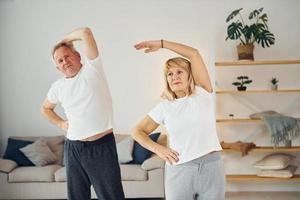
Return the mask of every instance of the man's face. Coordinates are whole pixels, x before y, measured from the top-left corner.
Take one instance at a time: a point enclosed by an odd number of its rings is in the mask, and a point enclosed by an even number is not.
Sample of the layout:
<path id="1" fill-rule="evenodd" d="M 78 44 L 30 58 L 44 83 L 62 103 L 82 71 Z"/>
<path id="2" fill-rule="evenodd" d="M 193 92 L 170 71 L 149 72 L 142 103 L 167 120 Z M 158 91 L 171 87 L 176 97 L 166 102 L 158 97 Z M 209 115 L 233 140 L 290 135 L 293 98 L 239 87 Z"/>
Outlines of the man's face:
<path id="1" fill-rule="evenodd" d="M 80 70 L 82 65 L 80 61 L 81 61 L 81 58 L 79 54 L 80 53 L 74 52 L 69 48 L 64 46 L 59 48 L 55 51 L 55 52 L 53 56 L 55 62 L 57 66 L 57 69 L 61 71 L 66 77 L 67 78 L 71 78 L 75 76 Z"/>

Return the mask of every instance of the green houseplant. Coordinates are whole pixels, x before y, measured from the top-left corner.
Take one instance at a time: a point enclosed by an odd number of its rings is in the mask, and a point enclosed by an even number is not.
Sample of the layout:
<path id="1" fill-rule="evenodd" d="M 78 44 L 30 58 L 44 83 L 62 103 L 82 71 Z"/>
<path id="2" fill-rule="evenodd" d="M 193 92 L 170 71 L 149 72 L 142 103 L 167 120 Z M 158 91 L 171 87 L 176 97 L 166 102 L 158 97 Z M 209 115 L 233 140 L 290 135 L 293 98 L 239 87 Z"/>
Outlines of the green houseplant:
<path id="1" fill-rule="evenodd" d="M 249 15 L 248 19 L 249 24 L 245 23 L 240 11 L 244 8 L 240 8 L 235 10 L 227 17 L 226 21 L 227 23 L 232 22 L 227 28 L 227 35 L 226 40 L 230 39 L 233 40 L 239 40 L 240 44 L 237 46 L 238 52 L 238 60 L 254 60 L 253 51 L 254 47 L 254 43 L 258 43 L 264 48 L 274 44 L 275 42 L 274 34 L 268 30 L 268 19 L 267 14 L 262 12 L 263 8 L 253 10 Z"/>
<path id="2" fill-rule="evenodd" d="M 251 81 L 248 76 L 239 76 L 236 78 L 240 81 L 234 82 L 233 81 L 232 85 L 237 86 L 238 91 L 244 91 L 248 88 L 244 85 L 252 83 L 252 79 Z"/>
<path id="3" fill-rule="evenodd" d="M 271 85 L 271 89 L 273 90 L 277 90 L 278 88 L 278 84 L 279 80 L 275 77 L 272 77 L 271 81 L 270 79 Z"/>

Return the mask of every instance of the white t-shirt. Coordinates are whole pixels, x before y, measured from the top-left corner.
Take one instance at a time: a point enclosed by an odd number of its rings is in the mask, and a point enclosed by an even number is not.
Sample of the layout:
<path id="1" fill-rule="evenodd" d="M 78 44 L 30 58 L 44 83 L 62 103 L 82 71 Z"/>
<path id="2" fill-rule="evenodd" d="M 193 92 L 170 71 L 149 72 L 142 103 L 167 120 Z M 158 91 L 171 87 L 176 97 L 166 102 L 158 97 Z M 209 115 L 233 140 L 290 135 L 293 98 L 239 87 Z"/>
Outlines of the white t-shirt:
<path id="1" fill-rule="evenodd" d="M 113 118 L 112 101 L 106 78 L 103 69 L 102 62 L 99 55 L 96 59 L 92 60 L 86 59 L 86 61 L 76 76 L 72 78 L 62 78 L 53 83 L 47 95 L 47 98 L 51 103 L 56 104 L 60 103 L 64 109 L 69 125 L 67 133 L 67 138 L 71 140 L 81 140 L 94 135 L 108 130 L 113 127 Z"/>
<path id="2" fill-rule="evenodd" d="M 161 102 L 148 113 L 148 114 L 156 123 L 165 125 L 169 138 L 170 147 L 179 153 L 179 160 L 175 165 L 187 162 L 200 157 L 214 151 L 222 150 L 217 136 L 215 120 L 215 114 L 213 94 L 208 92 L 200 87 L 196 86 L 196 90 L 195 95 L 186 96 L 172 101 L 165 100 Z"/>

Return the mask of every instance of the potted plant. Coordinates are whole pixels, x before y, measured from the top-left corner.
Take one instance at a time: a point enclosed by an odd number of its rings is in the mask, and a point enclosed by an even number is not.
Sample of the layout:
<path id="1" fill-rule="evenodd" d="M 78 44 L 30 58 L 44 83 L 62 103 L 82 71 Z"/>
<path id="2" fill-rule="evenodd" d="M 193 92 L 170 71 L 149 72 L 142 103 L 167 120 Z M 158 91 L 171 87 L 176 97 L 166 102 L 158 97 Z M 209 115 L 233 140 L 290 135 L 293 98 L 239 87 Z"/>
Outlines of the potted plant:
<path id="1" fill-rule="evenodd" d="M 244 85 L 252 83 L 252 79 L 251 81 L 248 76 L 238 76 L 237 79 L 241 81 L 233 82 L 232 85 L 237 86 L 238 91 L 244 91 L 248 88 Z"/>
<path id="2" fill-rule="evenodd" d="M 240 44 L 237 46 L 238 56 L 238 60 L 254 60 L 253 51 L 255 42 L 259 44 L 264 48 L 274 44 L 275 40 L 274 36 L 268 29 L 268 19 L 267 14 L 262 12 L 263 8 L 253 10 L 249 15 L 248 20 L 249 18 L 249 25 L 245 22 L 240 12 L 244 8 L 240 8 L 235 10 L 227 17 L 226 21 L 227 23 L 235 19 L 227 28 L 227 35 L 226 40 L 230 39 L 233 40 L 239 40 Z"/>
<path id="3" fill-rule="evenodd" d="M 271 85 L 271 89 L 273 90 L 277 90 L 278 88 L 278 84 L 279 80 L 275 77 L 272 77 L 271 81 L 270 79 Z"/>

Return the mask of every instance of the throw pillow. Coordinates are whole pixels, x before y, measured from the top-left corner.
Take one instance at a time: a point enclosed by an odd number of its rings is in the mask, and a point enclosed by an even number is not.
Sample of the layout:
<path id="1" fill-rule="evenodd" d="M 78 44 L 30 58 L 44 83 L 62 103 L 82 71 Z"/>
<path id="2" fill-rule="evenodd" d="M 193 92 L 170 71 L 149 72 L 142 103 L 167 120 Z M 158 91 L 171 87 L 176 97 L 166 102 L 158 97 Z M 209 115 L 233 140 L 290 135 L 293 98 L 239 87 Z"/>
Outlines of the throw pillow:
<path id="1" fill-rule="evenodd" d="M 33 143 L 32 141 L 28 141 L 20 140 L 16 139 L 8 138 L 8 141 L 5 153 L 3 157 L 5 159 L 13 160 L 14 161 L 20 166 L 34 166 L 34 165 L 19 149 L 24 147 L 28 145 Z"/>
<path id="2" fill-rule="evenodd" d="M 17 163 L 15 161 L 6 159 L 1 159 L 0 157 L 0 171 L 3 172 L 8 173 L 10 172 L 17 167 Z"/>
<path id="3" fill-rule="evenodd" d="M 147 159 L 151 157 L 152 152 L 146 149 L 139 144 L 140 143 L 134 142 L 133 157 L 133 161 L 129 164 L 141 164 Z M 155 143 L 160 135 L 160 133 L 154 133 L 148 136 L 154 141 Z"/>
<path id="4" fill-rule="evenodd" d="M 46 142 L 51 151 L 54 153 L 57 158 L 57 161 L 56 159 L 55 164 L 62 165 L 64 165 L 63 156 L 64 158 L 64 147 L 65 137 L 60 135 L 58 136 L 41 137 L 40 139 Z"/>
<path id="5" fill-rule="evenodd" d="M 268 177 L 285 178 L 289 178 L 293 177 L 294 174 L 297 168 L 296 166 L 288 166 L 287 168 L 280 170 L 260 170 L 260 172 L 258 172 L 257 176 L 264 177 Z"/>
<path id="6" fill-rule="evenodd" d="M 292 155 L 284 154 L 272 154 L 266 156 L 262 159 L 256 162 L 253 166 L 256 168 L 261 169 L 278 170 L 286 168 L 290 163 L 293 158 L 293 156 Z"/>
<path id="7" fill-rule="evenodd" d="M 37 140 L 32 144 L 26 146 L 20 149 L 29 159 L 29 160 L 37 166 L 42 166 L 53 163 L 57 160 L 57 158 L 53 152 L 51 151 L 46 142 L 41 140 Z"/>
<path id="8" fill-rule="evenodd" d="M 127 163 L 133 160 L 132 155 L 133 148 L 134 144 L 134 141 L 130 136 L 126 138 L 118 143 L 117 143 L 116 147 L 117 146 L 118 159 L 120 164 Z"/>

